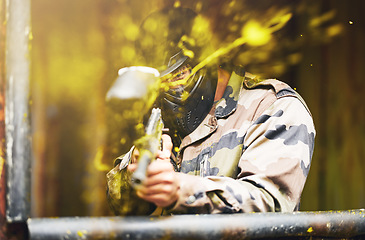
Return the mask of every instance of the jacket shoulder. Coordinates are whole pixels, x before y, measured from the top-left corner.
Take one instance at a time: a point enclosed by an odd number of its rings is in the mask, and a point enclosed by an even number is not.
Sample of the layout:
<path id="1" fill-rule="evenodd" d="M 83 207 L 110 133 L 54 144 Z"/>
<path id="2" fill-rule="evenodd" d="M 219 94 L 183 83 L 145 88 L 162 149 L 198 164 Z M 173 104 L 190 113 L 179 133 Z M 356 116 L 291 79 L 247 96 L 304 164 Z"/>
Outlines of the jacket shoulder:
<path id="1" fill-rule="evenodd" d="M 275 95 L 276 99 L 278 99 L 286 97 L 294 97 L 298 99 L 304 106 L 310 115 L 311 115 L 310 111 L 307 105 L 304 100 L 300 95 L 299 93 L 298 93 L 286 83 L 276 79 L 269 79 L 261 80 L 255 75 L 248 73 L 246 73 L 244 81 L 244 87 L 249 90 L 267 88 L 271 89 Z"/>

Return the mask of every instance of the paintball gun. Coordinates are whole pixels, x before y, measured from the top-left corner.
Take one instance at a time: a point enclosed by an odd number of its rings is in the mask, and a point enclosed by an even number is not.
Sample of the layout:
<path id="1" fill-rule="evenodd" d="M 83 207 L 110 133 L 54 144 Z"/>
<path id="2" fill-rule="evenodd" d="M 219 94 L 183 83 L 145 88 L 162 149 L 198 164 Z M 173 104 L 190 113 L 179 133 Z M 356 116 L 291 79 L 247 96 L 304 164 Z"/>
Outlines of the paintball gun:
<path id="1" fill-rule="evenodd" d="M 135 126 L 142 122 L 143 118 L 152 107 L 159 94 L 159 72 L 153 68 L 138 66 L 119 69 L 118 77 L 107 93 L 106 100 L 111 107 L 122 115 L 125 123 L 130 126 L 132 124 Z M 133 143 L 140 152 L 137 169 L 132 176 L 132 185 L 136 188 L 142 184 L 146 177 L 146 171 L 148 166 L 152 159 L 154 159 L 161 145 L 161 140 L 162 130 L 164 126 L 161 115 L 161 110 L 158 108 L 153 108 L 150 116 L 143 133 L 134 140 Z"/>
<path id="2" fill-rule="evenodd" d="M 162 130 L 164 125 L 161 116 L 161 110 L 158 108 L 153 108 L 149 119 L 145 129 L 145 135 L 134 143 L 138 150 L 139 148 L 140 156 L 138 162 L 138 166 L 137 170 L 133 173 L 132 178 L 132 186 L 137 187 L 142 184 L 146 177 L 146 173 L 148 165 L 150 164 L 151 160 L 155 158 L 157 152 L 161 146 L 161 140 Z"/>

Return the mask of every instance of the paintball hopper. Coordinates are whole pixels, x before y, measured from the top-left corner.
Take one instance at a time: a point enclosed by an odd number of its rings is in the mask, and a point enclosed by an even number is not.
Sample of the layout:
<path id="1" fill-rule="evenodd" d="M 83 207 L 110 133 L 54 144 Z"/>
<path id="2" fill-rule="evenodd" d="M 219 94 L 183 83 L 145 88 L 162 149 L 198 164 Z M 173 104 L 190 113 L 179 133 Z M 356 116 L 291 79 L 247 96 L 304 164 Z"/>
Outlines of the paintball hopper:
<path id="1" fill-rule="evenodd" d="M 159 93 L 159 71 L 153 68 L 141 66 L 133 66 L 120 69 L 118 72 L 118 77 L 106 94 L 106 99 L 107 103 L 112 109 L 114 111 L 122 115 L 122 118 L 127 122 L 133 121 L 134 122 L 139 122 L 143 117 L 151 108 Z"/>

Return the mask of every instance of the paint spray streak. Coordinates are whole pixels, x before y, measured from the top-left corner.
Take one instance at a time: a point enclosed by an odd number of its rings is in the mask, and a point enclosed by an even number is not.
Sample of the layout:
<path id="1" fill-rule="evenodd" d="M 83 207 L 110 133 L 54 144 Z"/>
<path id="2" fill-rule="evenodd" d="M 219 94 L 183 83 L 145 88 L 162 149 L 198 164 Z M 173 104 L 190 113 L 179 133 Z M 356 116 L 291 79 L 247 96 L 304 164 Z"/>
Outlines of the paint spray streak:
<path id="1" fill-rule="evenodd" d="M 165 80 L 166 79 L 175 77 L 178 73 L 174 75 L 170 74 L 163 78 L 161 82 L 161 89 L 166 89 L 166 84 L 171 87 L 179 85 L 184 85 L 188 79 L 201 69 L 210 63 L 217 58 L 226 54 L 227 54 L 236 48 L 247 43 L 248 44 L 253 46 L 257 46 L 266 44 L 271 38 L 271 34 L 279 30 L 285 26 L 287 22 L 291 19 L 292 15 L 290 12 L 282 16 L 274 18 L 265 25 L 267 26 L 262 26 L 258 23 L 254 22 L 249 22 L 243 27 L 242 32 L 242 37 L 236 39 L 233 43 L 219 49 L 214 52 L 198 64 L 193 68 L 190 74 L 187 78 L 176 81 L 172 83 Z M 263 42 L 262 38 L 266 38 Z M 190 50 L 182 49 L 188 51 Z"/>
<path id="2" fill-rule="evenodd" d="M 177 86 L 186 84 L 190 77 L 206 66 L 216 59 L 230 52 L 236 48 L 247 43 L 248 45 L 255 46 L 259 46 L 268 43 L 271 37 L 271 34 L 279 30 L 285 26 L 287 22 L 291 19 L 292 15 L 291 13 L 287 13 L 287 14 L 280 16 L 274 18 L 263 26 L 256 22 L 249 21 L 242 29 L 242 37 L 238 38 L 232 43 L 228 45 L 218 49 L 194 67 L 191 71 L 190 75 L 183 79 L 179 80 L 173 82 L 168 80 L 177 76 L 180 73 L 171 73 L 163 77 L 158 79 L 155 83 L 150 86 L 149 93 L 151 94 L 146 105 L 145 105 L 147 109 L 153 105 L 161 92 L 165 92 L 168 90 Z M 103 152 L 102 148 L 99 148 L 96 155 L 94 159 L 94 165 L 97 170 L 101 171 L 105 171 L 109 169 L 109 167 L 102 163 Z M 184 51 L 189 52 L 189 49 L 181 49 Z M 185 96 L 189 96 L 186 93 Z"/>

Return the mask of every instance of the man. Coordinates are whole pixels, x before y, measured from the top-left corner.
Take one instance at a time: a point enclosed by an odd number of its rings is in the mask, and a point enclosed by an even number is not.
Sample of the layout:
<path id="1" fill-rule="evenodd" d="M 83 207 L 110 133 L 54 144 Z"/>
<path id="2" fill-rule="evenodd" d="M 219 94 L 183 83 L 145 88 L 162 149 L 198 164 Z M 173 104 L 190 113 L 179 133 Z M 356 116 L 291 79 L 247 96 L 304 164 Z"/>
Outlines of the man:
<path id="1" fill-rule="evenodd" d="M 283 212 L 290 212 L 298 209 L 300 198 L 308 173 L 313 152 L 315 131 L 310 112 L 299 95 L 285 83 L 273 79 L 261 80 L 255 76 L 246 72 L 240 67 L 233 67 L 229 64 L 223 64 L 218 67 L 217 74 L 212 74 L 215 70 L 210 66 L 192 73 L 197 63 L 196 58 L 188 57 L 183 46 L 176 54 L 170 54 L 169 65 L 160 71 L 162 76 L 170 76 L 167 81 L 173 83 L 182 79 L 186 80 L 184 84 L 175 85 L 163 94 L 160 103 L 165 124 L 171 129 L 173 141 L 168 135 L 163 135 L 163 148 L 158 153 L 155 160 L 148 167 L 147 178 L 143 186 L 135 191 L 130 185 L 130 174 L 137 168 L 138 150 L 132 148 L 130 152 L 117 159 L 115 168 L 108 173 L 108 195 L 110 204 L 116 214 L 131 215 L 195 213 Z M 175 9 L 172 11 L 189 12 L 192 18 L 197 17 L 190 10 Z M 173 143 L 180 145 L 177 154 L 170 154 L 174 148 Z"/>

